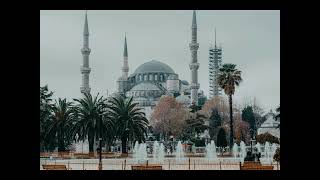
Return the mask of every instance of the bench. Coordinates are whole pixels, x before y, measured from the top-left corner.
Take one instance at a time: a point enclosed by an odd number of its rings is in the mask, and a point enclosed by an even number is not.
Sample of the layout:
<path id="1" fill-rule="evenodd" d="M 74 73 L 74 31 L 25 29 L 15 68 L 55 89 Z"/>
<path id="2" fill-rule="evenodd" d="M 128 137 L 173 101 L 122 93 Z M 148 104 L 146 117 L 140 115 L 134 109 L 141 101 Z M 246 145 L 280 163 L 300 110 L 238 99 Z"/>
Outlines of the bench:
<path id="1" fill-rule="evenodd" d="M 131 168 L 132 166 L 132 170 L 162 170 L 162 166 L 160 165 L 132 165 Z"/>
<path id="2" fill-rule="evenodd" d="M 66 166 L 67 165 L 42 165 L 44 170 L 68 170 Z M 70 167 L 69 171 L 71 169 Z"/>
<path id="3" fill-rule="evenodd" d="M 240 170 L 273 170 L 273 166 L 271 165 L 261 165 L 261 163 L 259 162 L 255 162 L 245 161 L 243 165 L 240 164 Z"/>

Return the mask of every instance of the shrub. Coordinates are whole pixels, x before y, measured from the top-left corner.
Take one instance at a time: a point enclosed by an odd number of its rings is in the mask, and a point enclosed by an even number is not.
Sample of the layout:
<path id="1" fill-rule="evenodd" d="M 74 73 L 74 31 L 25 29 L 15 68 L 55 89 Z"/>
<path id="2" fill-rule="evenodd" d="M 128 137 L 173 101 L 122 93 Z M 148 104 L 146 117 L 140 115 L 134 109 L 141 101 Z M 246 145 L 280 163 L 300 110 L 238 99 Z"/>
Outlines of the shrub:
<path id="1" fill-rule="evenodd" d="M 278 144 L 280 143 L 278 138 L 274 136 L 269 133 L 265 133 L 263 134 L 257 135 L 256 139 L 257 141 L 258 142 L 262 144 L 263 144 L 267 141 L 272 144 L 272 143 L 276 143 Z"/>
<path id="2" fill-rule="evenodd" d="M 276 162 L 280 162 L 280 148 L 279 146 L 276 150 L 276 151 L 273 158 Z"/>
<path id="3" fill-rule="evenodd" d="M 217 147 L 225 147 L 227 146 L 226 133 L 224 129 L 222 128 L 220 128 L 217 136 Z"/>
<path id="4" fill-rule="evenodd" d="M 196 147 L 204 147 L 205 145 L 205 139 L 195 139 L 194 143 Z"/>

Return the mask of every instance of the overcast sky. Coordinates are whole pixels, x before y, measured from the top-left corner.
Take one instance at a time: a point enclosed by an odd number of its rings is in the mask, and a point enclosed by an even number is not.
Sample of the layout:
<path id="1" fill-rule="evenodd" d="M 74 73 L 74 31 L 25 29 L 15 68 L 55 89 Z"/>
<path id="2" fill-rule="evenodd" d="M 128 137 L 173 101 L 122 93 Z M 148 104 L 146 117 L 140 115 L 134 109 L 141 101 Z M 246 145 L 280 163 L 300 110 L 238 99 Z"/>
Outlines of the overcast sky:
<path id="1" fill-rule="evenodd" d="M 88 20 L 90 36 L 89 38 L 91 51 L 89 62 L 91 69 L 90 78 L 91 94 L 99 93 L 105 96 L 116 91 L 116 80 L 120 76 L 123 57 L 124 36 L 127 32 L 129 74 L 133 73 L 138 66 L 153 59 L 166 63 L 178 74 L 180 79 L 190 81 L 191 76 L 189 65 L 191 58 L 189 46 L 191 34 L 192 10 L 138 11 L 118 11 L 114 10 L 102 11 L 92 11 L 88 10 Z M 198 38 L 199 48 L 198 53 L 200 89 L 207 95 L 209 87 L 208 81 L 208 51 L 210 44 L 214 43 L 214 26 L 217 30 L 217 42 L 223 46 L 223 63 L 234 63 L 242 73 L 243 81 L 236 90 L 234 100 L 241 104 L 246 99 L 255 97 L 260 105 L 267 111 L 276 107 L 280 104 L 280 11 L 225 11 L 197 10 Z M 48 84 L 50 90 L 54 91 L 54 98 L 60 97 L 70 99 L 80 97 L 81 74 L 80 69 L 82 62 L 82 55 L 80 51 L 83 43 L 83 28 L 85 11 L 40 11 L 40 86 Z"/>

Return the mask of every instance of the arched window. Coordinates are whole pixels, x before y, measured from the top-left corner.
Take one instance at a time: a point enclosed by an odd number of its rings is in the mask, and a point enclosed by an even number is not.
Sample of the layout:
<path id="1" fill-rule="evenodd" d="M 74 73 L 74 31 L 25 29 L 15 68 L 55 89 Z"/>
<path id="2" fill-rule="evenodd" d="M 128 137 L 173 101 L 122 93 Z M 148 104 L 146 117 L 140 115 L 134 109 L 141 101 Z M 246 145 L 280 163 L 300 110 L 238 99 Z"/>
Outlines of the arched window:
<path id="1" fill-rule="evenodd" d="M 163 76 L 164 75 L 160 74 L 160 81 L 163 81 Z"/>
<path id="2" fill-rule="evenodd" d="M 147 77 L 148 78 L 146 74 L 144 76 L 144 81 L 147 81 Z"/>
<path id="3" fill-rule="evenodd" d="M 142 75 L 140 73 L 139 77 L 139 81 L 142 81 Z"/>
<path id="4" fill-rule="evenodd" d="M 149 81 L 153 81 L 153 74 L 149 74 Z"/>
<path id="5" fill-rule="evenodd" d="M 158 76 L 159 75 L 155 74 L 154 79 L 156 81 L 158 81 Z"/>

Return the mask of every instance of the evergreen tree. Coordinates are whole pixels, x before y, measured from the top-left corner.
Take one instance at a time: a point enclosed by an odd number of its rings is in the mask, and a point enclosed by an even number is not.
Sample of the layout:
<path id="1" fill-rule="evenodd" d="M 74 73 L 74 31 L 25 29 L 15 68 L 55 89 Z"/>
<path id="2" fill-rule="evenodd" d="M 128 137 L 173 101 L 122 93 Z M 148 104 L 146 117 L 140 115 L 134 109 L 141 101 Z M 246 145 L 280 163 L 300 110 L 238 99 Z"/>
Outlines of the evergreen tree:
<path id="1" fill-rule="evenodd" d="M 217 109 L 218 108 L 213 108 L 211 114 L 209 118 L 209 127 L 210 127 L 209 131 L 211 139 L 216 139 L 215 136 L 216 138 L 218 127 L 222 126 L 221 125 L 222 119 Z"/>
<path id="2" fill-rule="evenodd" d="M 221 124 L 222 119 L 217 109 L 215 108 L 211 110 L 213 111 L 212 112 L 210 118 L 210 126 L 216 128 L 222 125 Z"/>
<path id="3" fill-rule="evenodd" d="M 227 145 L 226 133 L 224 129 L 222 128 L 220 128 L 217 136 L 217 147 L 226 147 Z"/>
<path id="4" fill-rule="evenodd" d="M 256 125 L 255 118 L 252 106 L 248 106 L 246 107 L 242 110 L 242 120 L 247 122 L 249 123 L 249 127 L 251 131 L 251 137 L 253 137 L 256 132 L 256 128 L 255 123 Z"/>

